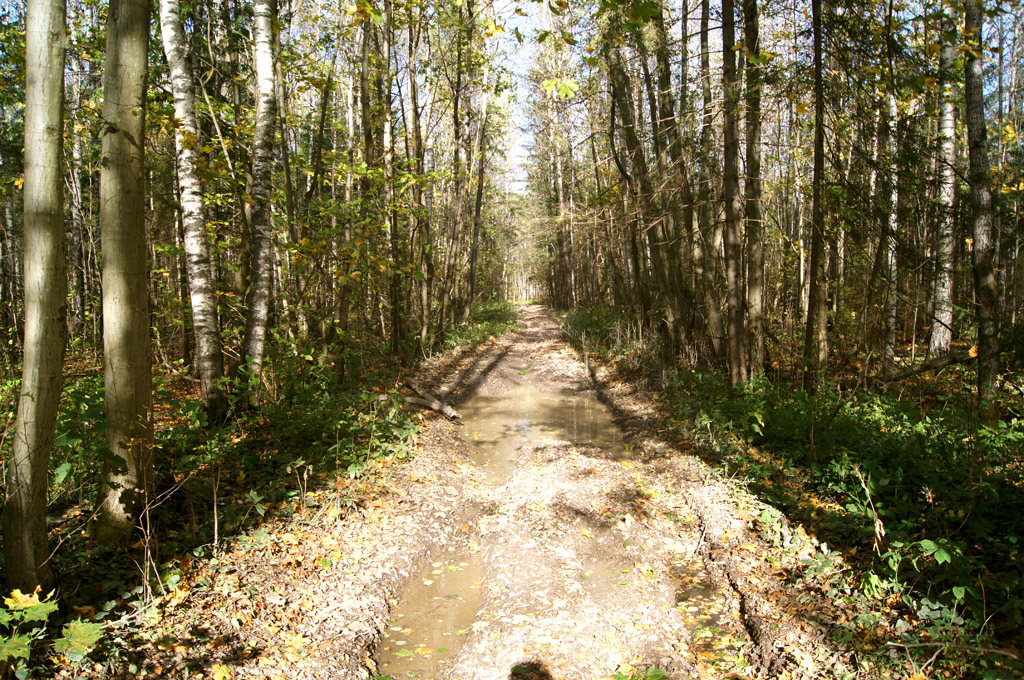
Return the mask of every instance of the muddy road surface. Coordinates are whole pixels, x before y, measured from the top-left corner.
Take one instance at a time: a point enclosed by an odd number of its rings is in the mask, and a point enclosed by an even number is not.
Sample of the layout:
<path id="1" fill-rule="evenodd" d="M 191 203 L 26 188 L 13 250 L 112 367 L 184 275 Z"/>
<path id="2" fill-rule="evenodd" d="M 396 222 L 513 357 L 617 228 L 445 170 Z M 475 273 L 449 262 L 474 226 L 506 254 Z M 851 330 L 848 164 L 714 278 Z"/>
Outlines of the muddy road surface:
<path id="1" fill-rule="evenodd" d="M 523 307 L 519 331 L 425 363 L 415 377 L 419 384 L 462 412 L 460 423 L 425 410 L 415 458 L 379 469 L 376 498 L 347 513 L 325 513 L 270 533 L 258 550 L 240 550 L 226 556 L 210 593 L 240 593 L 219 597 L 220 624 L 235 642 L 206 657 L 205 666 L 229 669 L 232 678 L 345 678 L 462 680 L 635 678 L 813 677 L 829 675 L 834 663 L 820 626 L 799 617 L 781 566 L 756 531 L 749 499 L 656 430 L 655 406 L 621 387 L 603 383 L 563 340 L 553 314 L 540 306 Z M 795 560 L 803 549 L 796 543 L 789 550 Z"/>

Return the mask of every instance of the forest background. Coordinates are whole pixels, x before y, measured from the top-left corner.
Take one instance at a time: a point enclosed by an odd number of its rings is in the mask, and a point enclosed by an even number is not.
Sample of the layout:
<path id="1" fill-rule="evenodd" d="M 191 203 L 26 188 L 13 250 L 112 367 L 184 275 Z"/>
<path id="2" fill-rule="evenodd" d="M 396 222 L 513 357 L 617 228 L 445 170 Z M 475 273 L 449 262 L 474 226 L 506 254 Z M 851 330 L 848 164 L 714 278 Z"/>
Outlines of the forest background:
<path id="1" fill-rule="evenodd" d="M 587 355 L 657 385 L 676 415 L 669 424 L 778 509 L 844 550 L 855 567 L 813 566 L 834 579 L 834 595 L 885 603 L 886 617 L 868 605 L 846 641 L 876 646 L 874 623 L 921 645 L 926 660 L 941 642 L 949 670 L 987 672 L 997 643 L 1013 650 L 1024 615 L 1021 383 L 1020 203 L 1024 192 L 1024 36 L 1019 2 L 831 2 L 610 0 L 549 3 L 240 1 L 6 2 L 0 17 L 0 335 L 5 462 L 4 555 L 10 587 L 44 592 L 116 547 L 145 552 L 113 585 L 89 585 L 87 600 L 128 585 L 150 598 L 176 552 L 216 542 L 267 508 L 269 489 L 235 476 L 247 499 L 221 527 L 176 521 L 172 497 L 217 495 L 221 467 L 290 435 L 289 473 L 319 465 L 294 454 L 311 446 L 333 451 L 333 465 L 358 478 L 374 457 L 399 453 L 412 427 L 393 396 L 403 371 L 417 359 L 509 327 L 512 301 L 541 299 L 563 312 L 566 331 Z M 153 554 L 153 538 L 163 533 L 163 557 Z"/>

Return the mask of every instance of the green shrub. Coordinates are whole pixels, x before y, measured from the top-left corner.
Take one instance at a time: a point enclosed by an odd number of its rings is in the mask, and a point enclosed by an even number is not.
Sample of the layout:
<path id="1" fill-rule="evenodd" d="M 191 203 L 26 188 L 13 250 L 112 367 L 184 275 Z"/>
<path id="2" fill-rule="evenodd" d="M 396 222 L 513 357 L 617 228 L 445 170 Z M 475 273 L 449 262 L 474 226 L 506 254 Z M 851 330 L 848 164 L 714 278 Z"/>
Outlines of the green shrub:
<path id="1" fill-rule="evenodd" d="M 46 636 L 48 620 L 58 607 L 52 600 L 52 593 L 40 599 L 38 591 L 27 596 L 19 590 L 14 590 L 0 608 L 0 666 L 21 680 L 29 677 L 33 670 L 32 655 L 34 647 L 41 645 Z M 71 621 L 64 626 L 61 636 L 52 643 L 53 651 L 67 663 L 77 667 L 84 659 L 86 655 L 102 636 L 102 624 L 83 621 Z"/>

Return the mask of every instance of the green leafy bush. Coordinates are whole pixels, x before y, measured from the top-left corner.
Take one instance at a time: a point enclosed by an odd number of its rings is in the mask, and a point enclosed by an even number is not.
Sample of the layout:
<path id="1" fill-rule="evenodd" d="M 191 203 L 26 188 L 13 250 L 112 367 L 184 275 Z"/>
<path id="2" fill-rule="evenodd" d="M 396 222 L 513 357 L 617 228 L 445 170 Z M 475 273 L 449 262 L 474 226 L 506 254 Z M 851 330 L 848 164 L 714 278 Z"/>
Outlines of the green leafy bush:
<path id="1" fill-rule="evenodd" d="M 461 346 L 476 344 L 490 337 L 502 335 L 516 328 L 517 318 L 516 307 L 512 303 L 505 301 L 491 301 L 474 306 L 466 323 L 457 326 L 446 334 L 443 339 L 443 346 L 450 349 Z"/>
<path id="2" fill-rule="evenodd" d="M 705 460 L 740 480 L 762 501 L 803 524 L 820 539 L 852 557 L 853 569 L 836 569 L 831 562 L 834 552 L 815 556 L 804 575 L 829 579 L 830 596 L 853 599 L 865 614 L 849 624 L 848 642 L 856 638 L 856 631 L 872 627 L 874 603 L 884 598 L 888 607 L 899 606 L 908 617 L 899 619 L 894 632 L 906 640 L 985 647 L 1014 634 L 1024 623 L 1024 565 L 1019 548 L 1024 531 L 1024 469 L 1021 458 L 1024 429 L 1019 403 L 1006 402 L 1010 416 L 995 428 L 982 427 L 971 414 L 972 385 L 953 370 L 940 378 L 926 378 L 898 392 L 841 388 L 826 382 L 812 395 L 785 381 L 770 382 L 763 375 L 733 390 L 724 372 L 704 372 L 663 366 L 660 387 L 671 417 L 666 427 L 691 440 Z M 575 310 L 564 317 L 569 337 L 629 373 L 636 366 L 635 352 L 621 340 L 623 320 L 606 310 Z M 767 541 L 776 542 L 770 517 L 762 517 L 761 530 Z"/>
<path id="3" fill-rule="evenodd" d="M 11 673 L 20 680 L 28 678 L 33 670 L 31 659 L 34 647 L 41 644 L 46 637 L 48 620 L 58 607 L 52 600 L 52 593 L 41 599 L 38 590 L 34 594 L 27 595 L 15 589 L 0 608 L 0 675 Z M 83 621 L 71 621 L 64 626 L 61 636 L 53 642 L 53 652 L 72 665 L 79 665 L 103 635 L 102 624 Z"/>

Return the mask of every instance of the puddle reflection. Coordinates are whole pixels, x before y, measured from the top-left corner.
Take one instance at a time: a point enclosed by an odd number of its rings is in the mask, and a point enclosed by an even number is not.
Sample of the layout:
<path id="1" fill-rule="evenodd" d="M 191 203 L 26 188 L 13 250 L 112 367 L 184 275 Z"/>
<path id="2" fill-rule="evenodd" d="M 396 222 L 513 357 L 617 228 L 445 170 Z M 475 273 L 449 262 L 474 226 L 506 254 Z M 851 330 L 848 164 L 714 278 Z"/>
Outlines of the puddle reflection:
<path id="1" fill-rule="evenodd" d="M 462 410 L 467 438 L 479 452 L 475 458 L 478 463 L 488 468 L 488 482 L 495 485 L 506 481 L 514 465 L 517 449 L 525 443 L 551 439 L 566 440 L 576 445 L 596 448 L 608 457 L 616 459 L 628 458 L 629 454 L 621 433 L 613 422 L 607 408 L 592 395 L 565 395 L 545 393 L 532 386 L 520 386 L 498 396 L 479 396 L 471 400 Z"/>
<path id="2" fill-rule="evenodd" d="M 439 676 L 454 658 L 476 619 L 485 571 L 481 552 L 474 544 L 450 548 L 419 575 L 395 608 L 386 636 L 381 640 L 378 654 L 380 674 L 397 680 L 410 677 L 425 680 Z M 554 439 L 597 449 L 604 455 L 617 459 L 629 457 L 629 452 L 606 407 L 593 396 L 547 394 L 530 385 L 512 389 L 500 396 L 476 396 L 461 408 L 465 435 L 474 451 L 474 460 L 486 469 L 487 484 L 496 486 L 506 483 L 514 467 L 518 449 L 525 443 Z M 615 587 L 625 579 L 621 570 L 594 559 L 587 567 L 586 577 L 592 580 L 590 588 Z"/>
<path id="3" fill-rule="evenodd" d="M 434 562 L 420 574 L 402 598 L 392 615 L 389 628 L 381 642 L 378 655 L 380 672 L 392 678 L 431 678 L 453 659 L 476 617 L 485 572 L 479 551 L 474 551 L 472 546 L 451 547 L 441 560 Z"/>

